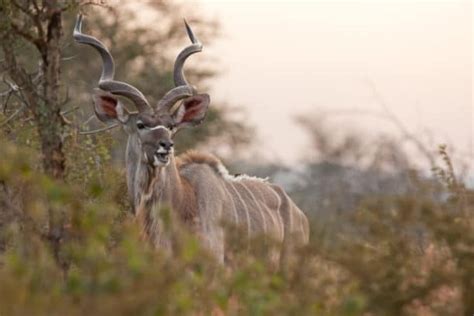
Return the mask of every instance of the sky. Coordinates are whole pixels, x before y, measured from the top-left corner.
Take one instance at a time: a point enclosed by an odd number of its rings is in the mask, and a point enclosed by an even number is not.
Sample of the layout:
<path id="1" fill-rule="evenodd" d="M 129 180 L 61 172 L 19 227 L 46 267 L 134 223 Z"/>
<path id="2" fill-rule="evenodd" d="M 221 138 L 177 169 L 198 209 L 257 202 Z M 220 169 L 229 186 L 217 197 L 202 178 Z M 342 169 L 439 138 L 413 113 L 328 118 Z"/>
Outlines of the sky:
<path id="1" fill-rule="evenodd" d="M 295 121 L 296 116 L 309 116 L 324 112 L 347 113 L 333 118 L 334 129 L 356 127 L 369 135 L 381 132 L 397 134 L 399 129 L 387 121 L 353 113 L 360 112 L 381 112 L 380 100 L 374 96 L 374 88 L 387 106 L 410 131 L 423 137 L 431 135 L 433 144 L 445 143 L 454 145 L 458 153 L 473 160 L 474 116 L 472 97 L 472 33 L 472 2 L 452 0 L 439 1 L 403 0 L 396 1 L 370 0 L 348 1 L 326 0 L 304 1 L 230 1 L 200 0 L 199 9 L 210 17 L 216 17 L 220 22 L 221 36 L 205 48 L 206 53 L 217 57 L 223 68 L 222 74 L 211 82 L 211 96 L 245 108 L 247 119 L 257 128 L 256 143 L 269 160 L 293 164 L 308 152 L 309 140 L 303 129 Z"/>

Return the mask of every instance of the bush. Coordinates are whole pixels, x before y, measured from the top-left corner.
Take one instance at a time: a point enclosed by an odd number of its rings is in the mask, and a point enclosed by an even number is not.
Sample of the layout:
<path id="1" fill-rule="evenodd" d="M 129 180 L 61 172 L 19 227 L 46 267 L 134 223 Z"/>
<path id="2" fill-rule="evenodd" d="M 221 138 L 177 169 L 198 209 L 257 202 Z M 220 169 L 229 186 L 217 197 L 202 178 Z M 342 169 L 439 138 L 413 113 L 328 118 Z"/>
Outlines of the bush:
<path id="1" fill-rule="evenodd" d="M 234 268 L 218 266 L 199 245 L 196 239 L 184 232 L 177 234 L 174 256 L 153 249 L 141 239 L 139 230 L 128 208 L 119 175 L 78 185 L 56 182 L 35 171 L 33 154 L 3 141 L 0 148 L 0 315 L 206 315 L 223 313 L 229 315 L 368 315 L 471 314 L 474 310 L 474 238 L 473 195 L 455 180 L 446 153 L 447 169 L 438 168 L 437 173 L 447 186 L 440 196 L 438 186 L 420 179 L 413 179 L 417 184 L 415 191 L 401 196 L 379 198 L 375 196 L 363 202 L 348 218 L 349 226 L 333 231 L 313 227 L 310 244 L 295 254 L 295 264 L 289 270 L 274 272 L 255 254 L 237 253 Z M 58 250 L 52 245 L 49 227 L 58 223 L 63 224 Z M 433 191 L 438 192 L 437 198 L 433 198 Z"/>

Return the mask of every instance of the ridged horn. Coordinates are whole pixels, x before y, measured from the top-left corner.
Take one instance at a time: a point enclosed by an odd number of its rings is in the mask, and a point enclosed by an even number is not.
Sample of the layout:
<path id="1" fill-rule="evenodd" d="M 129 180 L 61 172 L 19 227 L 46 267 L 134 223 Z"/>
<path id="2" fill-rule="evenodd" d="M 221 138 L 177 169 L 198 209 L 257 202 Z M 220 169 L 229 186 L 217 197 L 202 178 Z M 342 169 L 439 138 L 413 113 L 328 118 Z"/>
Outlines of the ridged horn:
<path id="1" fill-rule="evenodd" d="M 151 108 L 145 96 L 135 87 L 127 83 L 114 80 L 114 76 L 115 68 L 113 58 L 109 51 L 103 43 L 94 37 L 86 34 L 82 34 L 82 29 L 83 15 L 78 15 L 74 29 L 73 36 L 76 42 L 94 47 L 99 53 L 102 59 L 102 73 L 98 84 L 99 88 L 112 94 L 124 96 L 132 101 L 140 112 L 149 111 Z"/>

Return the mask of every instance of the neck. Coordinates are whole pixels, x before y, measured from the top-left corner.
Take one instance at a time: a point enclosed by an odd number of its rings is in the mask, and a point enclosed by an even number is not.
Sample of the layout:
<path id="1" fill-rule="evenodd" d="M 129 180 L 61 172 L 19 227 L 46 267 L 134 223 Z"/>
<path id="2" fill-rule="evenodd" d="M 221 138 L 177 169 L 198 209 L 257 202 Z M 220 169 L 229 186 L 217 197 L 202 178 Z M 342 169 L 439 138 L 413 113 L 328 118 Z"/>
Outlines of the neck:
<path id="1" fill-rule="evenodd" d="M 176 162 L 174 155 L 171 156 L 169 164 L 165 167 L 161 168 L 155 168 L 149 165 L 144 158 L 137 140 L 130 136 L 127 147 L 126 163 L 127 165 L 127 183 L 130 196 L 132 201 L 134 213 L 141 228 L 144 239 L 151 241 L 153 245 L 166 249 L 170 249 L 170 236 L 163 222 L 161 212 L 168 211 L 170 216 L 178 226 L 172 225 L 176 228 L 182 224 L 193 231 L 199 224 L 197 217 L 197 205 L 194 188 L 185 177 L 181 177 Z"/>
<path id="2" fill-rule="evenodd" d="M 141 229 L 143 239 L 150 241 L 153 245 L 167 250 L 171 250 L 171 232 L 170 230 L 173 226 L 164 218 L 171 218 L 173 223 L 177 219 L 179 219 L 181 183 L 175 163 L 174 157 L 170 157 L 170 162 L 166 167 L 160 168 L 155 168 L 146 164 L 141 163 L 138 165 L 135 179 L 136 197 L 135 215 Z"/>
<path id="3" fill-rule="evenodd" d="M 189 190 L 186 190 L 186 183 L 180 176 L 176 164 L 174 155 L 170 156 L 170 161 L 167 166 L 160 168 L 156 168 L 147 163 L 137 143 L 134 143 L 130 136 L 127 148 L 127 181 L 128 189 L 133 205 L 133 209 L 142 231 L 143 238 L 150 241 L 156 246 L 170 250 L 170 239 L 162 220 L 162 212 L 167 210 L 174 219 L 181 219 L 186 217 L 186 208 L 183 208 L 186 194 Z"/>
<path id="4" fill-rule="evenodd" d="M 177 206 L 182 195 L 180 194 L 181 188 L 181 179 L 175 161 L 174 156 L 171 156 L 169 164 L 165 167 L 159 168 L 155 168 L 149 165 L 144 158 L 136 136 L 130 136 L 128 140 L 126 154 L 127 178 L 127 184 L 129 196 L 135 213 L 141 201 L 147 194 L 154 198 L 161 197 L 160 200 L 171 207 Z"/>
<path id="5" fill-rule="evenodd" d="M 147 212 L 151 206 L 159 204 L 163 207 L 168 207 L 172 209 L 178 209 L 181 202 L 182 194 L 182 188 L 181 179 L 178 172 L 175 161 L 174 156 L 171 156 L 169 164 L 166 167 L 156 168 L 142 161 L 138 162 L 135 170 L 134 183 L 134 198 L 133 196 L 135 211 L 137 213 L 140 207 L 145 208 Z"/>

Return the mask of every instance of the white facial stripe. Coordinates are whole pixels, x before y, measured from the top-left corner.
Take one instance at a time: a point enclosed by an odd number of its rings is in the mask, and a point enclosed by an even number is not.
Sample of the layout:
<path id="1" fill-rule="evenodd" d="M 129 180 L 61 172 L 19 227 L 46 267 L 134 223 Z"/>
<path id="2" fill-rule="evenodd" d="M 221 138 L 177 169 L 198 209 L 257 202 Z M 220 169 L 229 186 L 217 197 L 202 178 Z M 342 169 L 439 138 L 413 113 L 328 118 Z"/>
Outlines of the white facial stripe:
<path id="1" fill-rule="evenodd" d="M 163 129 L 169 132 L 170 134 L 171 132 L 167 127 L 160 125 L 157 126 L 148 128 L 150 129 L 148 130 L 152 130 Z"/>

